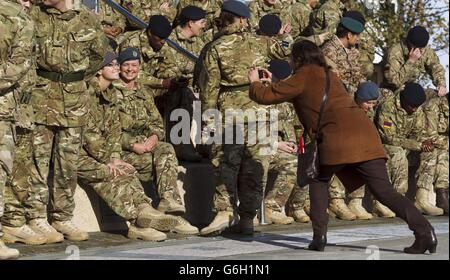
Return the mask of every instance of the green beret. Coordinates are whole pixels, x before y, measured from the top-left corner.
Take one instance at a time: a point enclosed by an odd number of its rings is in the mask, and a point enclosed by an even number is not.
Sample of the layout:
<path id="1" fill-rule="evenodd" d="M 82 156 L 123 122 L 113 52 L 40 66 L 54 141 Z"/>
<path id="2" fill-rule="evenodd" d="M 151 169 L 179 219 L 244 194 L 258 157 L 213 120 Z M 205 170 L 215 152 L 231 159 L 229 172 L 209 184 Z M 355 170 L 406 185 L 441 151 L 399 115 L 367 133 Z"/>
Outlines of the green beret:
<path id="1" fill-rule="evenodd" d="M 348 17 L 343 17 L 340 22 L 341 25 L 353 33 L 359 34 L 363 32 L 364 30 L 364 25 L 360 22 L 352 18 Z"/>

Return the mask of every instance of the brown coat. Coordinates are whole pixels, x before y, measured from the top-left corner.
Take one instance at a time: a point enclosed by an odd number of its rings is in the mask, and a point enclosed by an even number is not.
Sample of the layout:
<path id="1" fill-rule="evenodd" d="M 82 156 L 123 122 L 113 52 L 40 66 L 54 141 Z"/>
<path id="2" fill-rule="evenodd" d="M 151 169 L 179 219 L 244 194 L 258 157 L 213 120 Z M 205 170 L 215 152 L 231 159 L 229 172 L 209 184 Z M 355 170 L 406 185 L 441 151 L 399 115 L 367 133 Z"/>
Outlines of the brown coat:
<path id="1" fill-rule="evenodd" d="M 331 84 L 329 98 L 323 113 L 321 122 L 319 147 L 320 164 L 327 165 L 347 164 L 367 161 L 386 157 L 379 135 L 373 123 L 357 105 L 346 91 L 342 83 L 334 73 L 330 73 Z M 322 67 L 315 65 L 306 65 L 297 70 L 292 77 L 266 87 L 260 82 L 251 83 L 250 98 L 261 104 L 275 104 L 291 100 L 299 118 L 310 136 L 315 135 L 320 106 L 325 90 L 325 72 Z"/>

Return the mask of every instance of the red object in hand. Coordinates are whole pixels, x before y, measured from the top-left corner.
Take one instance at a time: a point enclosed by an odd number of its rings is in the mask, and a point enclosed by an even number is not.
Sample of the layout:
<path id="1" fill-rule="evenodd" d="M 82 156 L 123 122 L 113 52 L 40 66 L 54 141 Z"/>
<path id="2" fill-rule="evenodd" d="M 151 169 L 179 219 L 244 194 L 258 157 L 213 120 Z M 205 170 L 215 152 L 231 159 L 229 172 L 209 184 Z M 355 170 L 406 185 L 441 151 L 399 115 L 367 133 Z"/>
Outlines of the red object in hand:
<path id="1" fill-rule="evenodd" d="M 298 153 L 301 154 L 305 153 L 305 149 L 303 136 L 299 136 L 299 142 Z"/>

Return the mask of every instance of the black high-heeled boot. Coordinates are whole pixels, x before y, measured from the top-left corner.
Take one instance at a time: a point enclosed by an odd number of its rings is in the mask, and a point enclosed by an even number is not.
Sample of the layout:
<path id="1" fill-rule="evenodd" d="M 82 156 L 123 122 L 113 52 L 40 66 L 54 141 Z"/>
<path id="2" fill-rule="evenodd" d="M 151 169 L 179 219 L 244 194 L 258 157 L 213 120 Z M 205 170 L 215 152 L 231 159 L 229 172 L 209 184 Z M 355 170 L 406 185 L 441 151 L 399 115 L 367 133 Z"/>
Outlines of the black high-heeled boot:
<path id="1" fill-rule="evenodd" d="M 404 252 L 408 254 L 424 254 L 428 250 L 431 254 L 436 252 L 436 248 L 438 243 L 434 230 L 431 230 L 430 234 L 425 236 L 416 236 L 416 238 L 412 246 L 404 248 Z"/>
<path id="2" fill-rule="evenodd" d="M 326 235 L 322 235 L 318 236 L 314 235 L 313 237 L 313 241 L 309 244 L 308 249 L 308 250 L 317 251 L 324 251 L 324 249 L 327 243 L 327 239 Z"/>

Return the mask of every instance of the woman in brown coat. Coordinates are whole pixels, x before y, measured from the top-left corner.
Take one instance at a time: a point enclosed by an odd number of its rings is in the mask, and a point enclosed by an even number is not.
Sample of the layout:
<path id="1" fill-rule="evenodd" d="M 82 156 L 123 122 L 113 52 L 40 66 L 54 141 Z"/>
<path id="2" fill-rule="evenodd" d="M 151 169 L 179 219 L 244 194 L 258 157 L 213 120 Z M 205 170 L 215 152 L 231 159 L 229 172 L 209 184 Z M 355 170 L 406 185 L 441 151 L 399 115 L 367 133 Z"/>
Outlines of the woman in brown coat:
<path id="1" fill-rule="evenodd" d="M 410 229 L 414 231 L 416 239 L 413 245 L 405 249 L 405 253 L 425 253 L 428 249 L 432 254 L 436 249 L 437 242 L 432 225 L 422 215 L 409 200 L 396 192 L 390 183 L 385 163 L 386 156 L 376 129 L 374 125 L 352 99 L 337 76 L 330 71 L 330 89 L 327 102 L 322 117 L 318 140 L 319 161 L 320 165 L 318 178 L 313 180 L 310 185 L 311 215 L 314 235 L 312 243 L 307 247 L 311 250 L 323 251 L 326 244 L 326 236 L 328 220 L 328 215 L 326 211 L 328 206 L 328 183 L 335 173 L 350 192 L 365 183 L 376 199 L 394 211 L 396 215 L 406 221 Z M 298 116 L 311 138 L 317 133 L 316 128 L 320 106 L 325 92 L 326 71 L 329 71 L 322 53 L 316 45 L 307 41 L 299 41 L 292 48 L 292 59 L 295 65 L 295 73 L 288 79 L 266 86 L 259 80 L 258 69 L 252 69 L 248 75 L 251 83 L 250 92 L 250 98 L 261 104 L 276 104 L 288 101 L 293 103 Z M 264 69 L 266 76 L 271 77 L 271 73 Z"/>

